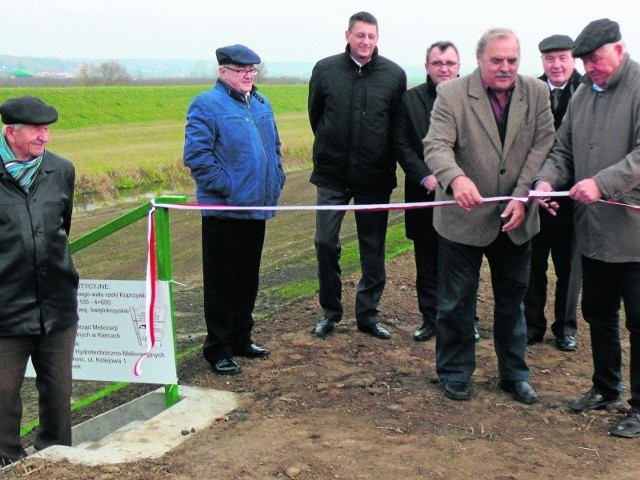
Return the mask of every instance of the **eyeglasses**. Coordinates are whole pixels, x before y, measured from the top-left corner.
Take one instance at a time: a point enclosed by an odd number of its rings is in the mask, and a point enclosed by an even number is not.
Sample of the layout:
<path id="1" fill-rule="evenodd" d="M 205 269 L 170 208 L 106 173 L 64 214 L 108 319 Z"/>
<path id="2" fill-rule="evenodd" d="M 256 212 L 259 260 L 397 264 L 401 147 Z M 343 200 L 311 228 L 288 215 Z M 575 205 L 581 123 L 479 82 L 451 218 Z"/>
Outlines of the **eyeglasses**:
<path id="1" fill-rule="evenodd" d="M 443 66 L 445 66 L 449 68 L 452 68 L 456 66 L 460 62 L 448 61 L 442 61 L 436 60 L 438 61 L 429 62 L 429 65 L 439 68 Z"/>
<path id="2" fill-rule="evenodd" d="M 223 68 L 232 71 L 241 76 L 251 75 L 252 76 L 256 75 L 258 73 L 258 69 L 254 67 L 249 69 L 236 69 L 225 65 Z"/>
<path id="3" fill-rule="evenodd" d="M 376 34 L 367 34 L 363 32 L 359 32 L 357 33 L 350 33 L 354 36 L 359 40 L 364 40 L 368 38 L 369 40 L 373 41 L 377 39 L 378 35 Z"/>

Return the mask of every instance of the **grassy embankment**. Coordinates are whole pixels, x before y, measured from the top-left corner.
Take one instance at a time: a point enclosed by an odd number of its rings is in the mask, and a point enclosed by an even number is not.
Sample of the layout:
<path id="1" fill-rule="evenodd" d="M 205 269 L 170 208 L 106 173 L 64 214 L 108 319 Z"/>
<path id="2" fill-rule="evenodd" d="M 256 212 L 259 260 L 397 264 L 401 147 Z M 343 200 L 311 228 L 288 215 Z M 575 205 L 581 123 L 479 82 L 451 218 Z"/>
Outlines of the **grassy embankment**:
<path id="1" fill-rule="evenodd" d="M 76 188 L 79 199 L 88 195 L 104 200 L 117 196 L 124 189 L 140 189 L 151 190 L 159 185 L 185 184 L 190 181 L 189 173 L 182 165 L 182 144 L 184 136 L 185 114 L 190 101 L 199 93 L 208 89 L 209 85 L 187 85 L 179 86 L 119 87 L 16 88 L 3 89 L 0 100 L 22 95 L 36 95 L 57 108 L 60 115 L 59 121 L 54 125 L 50 148 L 74 160 L 78 175 Z M 307 89 L 306 85 L 266 85 L 260 88 L 270 99 L 279 118 L 284 154 L 288 170 L 300 168 L 307 162 L 312 140 L 305 113 Z"/>

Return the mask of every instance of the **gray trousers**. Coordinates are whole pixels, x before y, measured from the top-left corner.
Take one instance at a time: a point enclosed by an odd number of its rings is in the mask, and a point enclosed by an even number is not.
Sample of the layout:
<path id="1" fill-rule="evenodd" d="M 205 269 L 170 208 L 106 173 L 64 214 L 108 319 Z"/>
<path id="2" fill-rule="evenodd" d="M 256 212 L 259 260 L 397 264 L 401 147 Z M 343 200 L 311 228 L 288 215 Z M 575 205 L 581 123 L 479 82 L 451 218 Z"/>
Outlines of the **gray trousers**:
<path id="1" fill-rule="evenodd" d="M 357 325 L 363 327 L 378 321 L 378 306 L 386 281 L 385 258 L 385 245 L 388 215 L 388 211 L 368 212 L 356 212 L 355 216 L 360 256 L 361 276 L 356 292 L 355 314 Z M 319 295 L 320 304 L 323 310 L 323 315 L 338 322 L 343 316 L 341 270 L 339 262 L 341 254 L 340 230 L 346 211 L 326 210 L 318 210 L 316 214 L 316 228 L 315 243 L 318 265 Z M 356 194 L 349 192 L 341 192 L 319 187 L 317 189 L 317 205 L 348 205 L 352 198 L 355 204 L 380 204 L 389 202 L 390 192 L 371 194 Z"/>
<path id="2" fill-rule="evenodd" d="M 7 336 L 0 336 L 0 457 L 11 460 L 15 460 L 24 457 L 26 453 L 20 441 L 20 426 L 22 414 L 22 403 L 20 394 L 28 361 L 31 356 L 36 374 L 36 386 L 39 393 L 39 427 L 34 445 L 35 449 L 40 450 L 52 445 L 71 445 L 71 410 L 70 405 L 72 389 L 72 363 L 77 327 L 76 325 L 64 330 L 43 335 Z"/>

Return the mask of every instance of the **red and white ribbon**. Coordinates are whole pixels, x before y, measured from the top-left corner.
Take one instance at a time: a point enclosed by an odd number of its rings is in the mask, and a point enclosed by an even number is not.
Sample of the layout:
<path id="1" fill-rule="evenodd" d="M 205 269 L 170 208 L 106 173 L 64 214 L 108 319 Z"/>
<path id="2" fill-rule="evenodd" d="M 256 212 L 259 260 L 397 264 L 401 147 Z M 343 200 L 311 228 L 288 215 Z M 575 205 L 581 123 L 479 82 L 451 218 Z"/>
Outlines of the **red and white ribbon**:
<path id="1" fill-rule="evenodd" d="M 152 206 L 148 215 L 148 241 L 145 292 L 145 321 L 147 345 L 146 351 L 139 357 L 134 366 L 133 370 L 134 376 L 140 376 L 142 372 L 141 364 L 155 346 L 156 342 L 155 329 L 155 313 L 156 291 L 157 272 L 155 218 L 155 207 Z"/>
<path id="2" fill-rule="evenodd" d="M 433 208 L 456 205 L 455 200 L 423 202 L 352 205 L 320 205 L 238 206 L 211 204 L 185 203 L 157 203 L 154 198 L 149 214 L 148 223 L 148 250 L 146 288 L 145 317 L 147 332 L 147 350 L 137 361 L 134 367 L 134 375 L 140 376 L 142 362 L 155 346 L 155 308 L 157 271 L 155 227 L 155 219 L 154 214 L 156 208 L 164 208 L 180 210 L 207 210 L 230 211 L 299 211 L 306 210 L 310 211 L 325 210 L 354 211 L 382 211 L 409 210 L 425 208 Z M 482 203 L 494 203 L 514 200 L 525 202 L 535 198 L 568 197 L 569 191 L 552 192 L 530 191 L 527 197 L 500 196 L 484 198 Z M 605 203 L 618 206 L 622 206 L 636 210 L 640 210 L 640 206 L 625 204 L 610 200 L 599 200 Z"/>

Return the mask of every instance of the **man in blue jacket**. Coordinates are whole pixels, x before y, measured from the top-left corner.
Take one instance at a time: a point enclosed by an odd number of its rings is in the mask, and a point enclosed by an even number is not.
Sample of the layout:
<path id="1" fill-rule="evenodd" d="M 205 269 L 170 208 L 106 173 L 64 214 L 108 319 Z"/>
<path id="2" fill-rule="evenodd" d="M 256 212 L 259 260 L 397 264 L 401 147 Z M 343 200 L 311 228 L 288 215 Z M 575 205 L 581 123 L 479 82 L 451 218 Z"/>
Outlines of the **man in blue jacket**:
<path id="1" fill-rule="evenodd" d="M 401 96 L 406 89 L 406 75 L 400 66 L 377 54 L 378 24 L 374 16 L 367 12 L 359 12 L 351 16 L 345 36 L 347 43 L 345 52 L 320 60 L 314 67 L 309 86 L 308 110 L 311 127 L 314 133 L 312 183 L 317 186 L 317 205 L 346 205 L 353 199 L 355 204 L 387 204 L 392 190 L 396 185 L 395 160 L 392 150 L 391 128 L 394 115 Z M 378 305 L 386 282 L 385 261 L 385 245 L 388 211 L 355 212 L 362 276 L 357 288 L 355 314 L 358 329 L 380 339 L 390 339 L 390 333 L 379 324 Z M 343 317 L 341 272 L 339 262 L 341 251 L 339 235 L 345 212 L 336 210 L 317 210 L 315 243 L 317 254 L 320 304 L 324 313 L 313 331 L 317 337 L 326 337 Z"/>
<path id="2" fill-rule="evenodd" d="M 184 164 L 189 167 L 196 184 L 196 195 L 198 203 L 235 206 L 272 206 L 276 205 L 285 181 L 285 175 L 281 163 L 280 142 L 272 109 L 268 101 L 257 92 L 254 81 L 260 57 L 244 45 L 232 45 L 216 49 L 219 78 L 212 89 L 196 97 L 188 108 L 184 150 Z M 214 210 L 202 209 L 202 229 L 204 310 L 207 332 L 202 354 L 212 366 L 214 372 L 227 375 L 239 373 L 241 368 L 232 356 L 257 358 L 269 356 L 270 350 L 252 341 L 251 332 L 254 324 L 252 316 L 258 289 L 260 264 L 265 232 L 265 221 L 276 214 L 271 210 Z"/>

